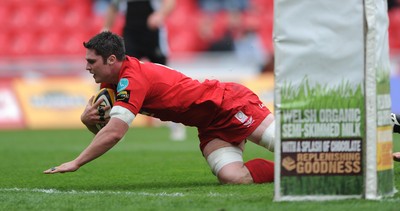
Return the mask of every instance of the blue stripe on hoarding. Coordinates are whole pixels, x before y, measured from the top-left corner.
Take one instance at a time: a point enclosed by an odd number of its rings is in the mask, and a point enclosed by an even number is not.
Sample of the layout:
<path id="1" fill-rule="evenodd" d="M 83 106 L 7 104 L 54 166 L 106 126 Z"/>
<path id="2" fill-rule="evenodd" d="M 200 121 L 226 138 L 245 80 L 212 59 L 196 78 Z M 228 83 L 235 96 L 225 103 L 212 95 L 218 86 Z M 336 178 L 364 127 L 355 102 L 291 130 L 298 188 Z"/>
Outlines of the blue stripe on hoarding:
<path id="1" fill-rule="evenodd" d="M 400 114 L 400 76 L 391 76 L 390 85 L 391 96 L 392 106 L 392 112 L 395 113 Z"/>

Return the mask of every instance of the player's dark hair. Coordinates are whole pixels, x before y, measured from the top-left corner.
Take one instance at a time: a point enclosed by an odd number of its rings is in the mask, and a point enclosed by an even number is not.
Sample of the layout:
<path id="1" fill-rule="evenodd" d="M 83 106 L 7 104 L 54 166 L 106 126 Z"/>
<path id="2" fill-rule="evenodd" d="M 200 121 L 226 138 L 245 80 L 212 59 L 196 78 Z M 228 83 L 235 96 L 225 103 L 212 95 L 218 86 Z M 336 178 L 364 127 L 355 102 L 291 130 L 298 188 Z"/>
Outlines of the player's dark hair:
<path id="1" fill-rule="evenodd" d="M 112 55 L 115 55 L 118 61 L 121 61 L 125 59 L 125 46 L 123 38 L 113 33 L 108 31 L 105 31 L 98 34 L 93 37 L 87 42 L 83 42 L 84 47 L 88 49 L 95 50 L 96 54 L 101 56 L 103 59 L 103 63 L 106 64 L 108 57 Z"/>

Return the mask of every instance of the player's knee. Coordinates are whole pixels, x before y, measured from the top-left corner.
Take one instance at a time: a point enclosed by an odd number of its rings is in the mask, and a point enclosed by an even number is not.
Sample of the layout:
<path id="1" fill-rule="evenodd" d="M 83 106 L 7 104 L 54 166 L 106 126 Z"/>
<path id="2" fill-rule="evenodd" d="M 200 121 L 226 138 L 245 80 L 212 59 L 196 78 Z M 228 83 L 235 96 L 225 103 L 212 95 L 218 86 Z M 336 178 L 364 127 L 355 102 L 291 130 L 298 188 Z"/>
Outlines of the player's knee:
<path id="1" fill-rule="evenodd" d="M 251 183 L 251 177 L 246 167 L 245 169 L 243 162 L 242 153 L 241 148 L 232 146 L 233 147 L 226 147 L 220 148 L 214 151 L 207 156 L 207 161 L 214 175 L 216 175 L 221 183 L 226 184 L 226 183 L 233 184 Z"/>
<path id="2" fill-rule="evenodd" d="M 264 131 L 262 135 L 261 139 L 259 143 L 262 147 L 263 146 L 272 152 L 274 152 L 275 138 L 275 121 L 273 121 Z"/>
<path id="3" fill-rule="evenodd" d="M 235 162 L 237 163 L 232 163 L 223 167 L 219 172 L 217 176 L 220 183 L 225 184 L 248 184 L 253 182 L 251 176 L 249 172 L 245 167 L 244 169 L 243 163 L 239 162 Z"/>

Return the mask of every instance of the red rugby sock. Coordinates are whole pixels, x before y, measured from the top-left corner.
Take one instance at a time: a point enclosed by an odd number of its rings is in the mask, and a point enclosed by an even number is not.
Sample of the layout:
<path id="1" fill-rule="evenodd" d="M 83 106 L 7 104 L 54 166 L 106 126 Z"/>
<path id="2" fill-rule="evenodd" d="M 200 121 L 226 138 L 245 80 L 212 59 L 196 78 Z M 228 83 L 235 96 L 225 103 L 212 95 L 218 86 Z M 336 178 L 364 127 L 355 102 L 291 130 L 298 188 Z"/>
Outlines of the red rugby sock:
<path id="1" fill-rule="evenodd" d="M 250 160 L 244 164 L 248 169 L 253 179 L 254 183 L 262 183 L 273 182 L 274 180 L 274 162 L 263 159 L 258 158 L 256 159 Z"/>

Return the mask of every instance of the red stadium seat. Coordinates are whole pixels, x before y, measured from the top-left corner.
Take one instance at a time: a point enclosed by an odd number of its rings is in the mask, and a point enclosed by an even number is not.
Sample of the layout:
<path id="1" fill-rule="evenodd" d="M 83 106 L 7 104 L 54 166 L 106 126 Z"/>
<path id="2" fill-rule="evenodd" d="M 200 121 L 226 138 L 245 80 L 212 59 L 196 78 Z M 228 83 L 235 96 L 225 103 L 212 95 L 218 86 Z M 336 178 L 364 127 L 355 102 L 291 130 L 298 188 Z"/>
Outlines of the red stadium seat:
<path id="1" fill-rule="evenodd" d="M 7 7 L 6 5 L 1 6 L 0 4 L 0 26 L 4 27 L 5 29 L 9 29 L 7 28 L 11 27 L 9 23 L 10 21 L 11 11 L 12 13 L 11 7 Z"/>
<path id="2" fill-rule="evenodd" d="M 35 33 L 30 32 L 28 33 L 20 33 L 14 34 L 10 42 L 9 51 L 10 54 L 16 56 L 23 56 L 37 53 L 34 50 L 34 45 L 36 45 Z"/>
<path id="3" fill-rule="evenodd" d="M 6 32 L 2 32 L 1 34 L 0 32 L 0 56 L 9 56 L 10 53 L 9 44 L 11 40 L 11 36 L 10 33 Z"/>
<path id="4" fill-rule="evenodd" d="M 88 37 L 98 33 L 101 29 L 103 22 L 98 21 L 93 23 L 94 16 L 92 10 L 93 1 L 83 0 L 36 0 L 32 1 L 18 0 L 0 0 L 0 24 L 4 30 L 0 34 L 0 55 L 8 54 L 16 56 L 35 55 L 67 54 L 80 53 L 84 50 L 82 46 L 82 41 L 87 41 Z"/>
<path id="5" fill-rule="evenodd" d="M 14 10 L 11 13 L 9 19 L 8 17 L 9 22 L 9 26 L 12 28 L 18 28 L 31 29 L 35 27 L 32 25 L 32 21 L 34 20 L 36 16 L 36 12 L 34 7 L 28 6 L 20 6 L 22 7 L 18 7 L 10 8 Z"/>
<path id="6" fill-rule="evenodd" d="M 83 11 L 73 8 L 69 8 L 64 12 L 64 16 L 61 23 L 63 26 L 71 30 L 75 29 L 74 28 L 83 24 L 83 20 L 85 20 L 85 14 Z"/>
<path id="7" fill-rule="evenodd" d="M 56 5 L 51 5 L 53 6 L 45 6 L 41 8 L 38 8 L 39 11 L 33 21 L 36 27 L 40 30 L 46 30 L 51 31 L 55 27 L 61 27 L 63 26 L 59 24 L 64 15 L 62 7 L 60 7 Z"/>
<path id="8" fill-rule="evenodd" d="M 38 55 L 49 55 L 60 54 L 60 46 L 63 42 L 61 32 L 41 32 L 43 33 L 38 34 L 36 43 L 35 48 L 35 53 L 36 51 Z"/>
<path id="9" fill-rule="evenodd" d="M 171 53 L 178 52 L 191 52 L 195 51 L 204 50 L 206 46 L 199 36 L 198 29 L 199 19 L 201 14 L 195 2 L 196 1 L 177 0 L 176 7 L 173 13 L 169 17 L 167 21 L 167 27 L 169 35 L 168 40 L 171 52 Z"/>
<path id="10" fill-rule="evenodd" d="M 400 50 L 400 9 L 394 9 L 389 12 L 389 30 L 388 28 L 389 34 L 389 43 L 391 51 L 395 51 L 399 52 Z"/>
<path id="11" fill-rule="evenodd" d="M 64 34 L 64 36 L 62 38 L 62 43 L 60 43 L 60 49 L 61 53 L 66 54 L 70 54 L 68 55 L 75 54 L 79 54 L 84 55 L 85 51 L 85 49 L 83 46 L 83 42 L 88 40 L 88 36 L 85 32 L 81 33 L 83 32 L 79 33 L 74 33 Z"/>
<path id="12" fill-rule="evenodd" d="M 247 17 L 246 24 L 250 27 L 254 27 L 258 33 L 262 40 L 264 48 L 269 52 L 273 53 L 273 42 L 272 38 L 273 30 L 273 0 L 251 0 L 251 5 L 249 17 Z"/>

